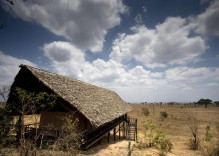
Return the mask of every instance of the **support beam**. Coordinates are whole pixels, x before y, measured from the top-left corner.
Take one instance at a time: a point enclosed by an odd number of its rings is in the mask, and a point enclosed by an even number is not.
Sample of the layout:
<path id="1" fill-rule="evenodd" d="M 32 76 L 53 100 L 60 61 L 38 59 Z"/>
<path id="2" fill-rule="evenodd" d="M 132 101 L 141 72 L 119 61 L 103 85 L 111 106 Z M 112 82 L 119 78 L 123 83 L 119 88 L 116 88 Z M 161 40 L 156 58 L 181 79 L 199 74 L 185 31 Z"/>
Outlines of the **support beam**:
<path id="1" fill-rule="evenodd" d="M 120 123 L 119 126 L 119 140 L 120 138 L 120 132 L 121 128 L 120 127 Z"/>
<path id="2" fill-rule="evenodd" d="M 125 128 L 125 122 L 123 122 L 122 125 L 123 134 L 123 138 L 125 138 L 126 134 L 125 133 L 126 126 Z"/>
<path id="3" fill-rule="evenodd" d="M 113 133 L 114 137 L 114 141 L 116 141 L 116 129 L 115 127 Z"/>
<path id="4" fill-rule="evenodd" d="M 137 134 L 138 135 L 137 129 L 138 131 L 137 122 L 137 118 L 136 121 L 136 128 L 135 126 L 136 130 L 136 143 L 138 140 Z"/>
<path id="5" fill-rule="evenodd" d="M 108 132 L 107 142 L 109 143 L 110 139 L 110 132 Z"/>

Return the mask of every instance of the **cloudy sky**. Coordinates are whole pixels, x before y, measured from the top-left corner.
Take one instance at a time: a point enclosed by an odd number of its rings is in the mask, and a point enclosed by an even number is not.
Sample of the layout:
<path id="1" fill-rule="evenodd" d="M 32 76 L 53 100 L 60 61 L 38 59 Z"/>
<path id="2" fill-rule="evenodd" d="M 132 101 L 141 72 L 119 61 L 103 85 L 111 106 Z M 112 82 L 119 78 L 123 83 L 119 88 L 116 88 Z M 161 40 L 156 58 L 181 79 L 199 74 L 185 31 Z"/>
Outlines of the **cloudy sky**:
<path id="1" fill-rule="evenodd" d="M 17 0 L 13 0 L 13 6 L 7 0 L 1 0 L 0 7 L 0 85 L 11 85 L 12 82 L 19 69 L 19 64 L 26 64 L 84 81 L 116 91 L 125 101 L 130 102 L 166 102 L 170 101 L 183 102 L 197 101 L 201 98 L 209 98 L 214 101 L 219 100 L 219 0 L 122 0 Z"/>

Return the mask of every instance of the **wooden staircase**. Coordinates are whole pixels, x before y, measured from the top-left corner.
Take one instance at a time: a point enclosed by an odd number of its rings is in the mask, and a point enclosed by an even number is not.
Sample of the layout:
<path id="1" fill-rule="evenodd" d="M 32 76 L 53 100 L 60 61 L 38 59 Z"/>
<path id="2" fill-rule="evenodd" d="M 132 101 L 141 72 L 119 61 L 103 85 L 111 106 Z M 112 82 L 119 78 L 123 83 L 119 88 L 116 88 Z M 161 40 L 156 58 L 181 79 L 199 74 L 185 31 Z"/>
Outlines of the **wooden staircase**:
<path id="1" fill-rule="evenodd" d="M 127 127 L 127 132 L 128 136 L 127 134 L 129 140 L 136 141 L 137 141 L 137 119 L 133 118 L 128 118 Z"/>

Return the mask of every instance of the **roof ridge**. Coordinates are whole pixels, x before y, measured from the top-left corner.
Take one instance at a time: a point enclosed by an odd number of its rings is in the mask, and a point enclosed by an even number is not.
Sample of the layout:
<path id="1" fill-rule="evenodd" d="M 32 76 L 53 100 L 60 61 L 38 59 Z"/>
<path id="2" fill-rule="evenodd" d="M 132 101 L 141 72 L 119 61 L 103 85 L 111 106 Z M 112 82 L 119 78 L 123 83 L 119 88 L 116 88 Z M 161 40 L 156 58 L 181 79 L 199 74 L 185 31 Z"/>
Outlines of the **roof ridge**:
<path id="1" fill-rule="evenodd" d="M 92 86 L 107 90 L 116 94 L 118 94 L 116 92 L 107 88 L 106 88 L 93 84 L 80 80 L 79 80 L 75 78 L 63 75 L 58 74 L 54 72 L 49 71 L 35 67 L 28 65 L 22 64 L 18 67 L 25 67 L 29 69 L 30 68 L 32 68 L 36 70 L 42 71 L 46 73 L 53 74 L 57 76 L 64 77 L 65 78 L 79 82 L 89 86 Z"/>

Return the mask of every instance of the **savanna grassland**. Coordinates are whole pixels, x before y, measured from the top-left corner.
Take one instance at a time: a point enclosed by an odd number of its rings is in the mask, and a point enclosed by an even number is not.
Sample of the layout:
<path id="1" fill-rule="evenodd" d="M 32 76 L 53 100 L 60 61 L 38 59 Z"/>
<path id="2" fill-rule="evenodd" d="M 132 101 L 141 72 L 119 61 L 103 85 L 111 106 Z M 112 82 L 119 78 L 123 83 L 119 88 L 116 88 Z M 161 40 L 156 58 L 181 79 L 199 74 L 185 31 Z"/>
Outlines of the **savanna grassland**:
<path id="1" fill-rule="evenodd" d="M 218 144 L 219 140 L 219 107 L 210 107 L 206 109 L 202 106 L 196 107 L 193 106 L 177 105 L 170 106 L 166 105 L 151 105 L 147 104 L 143 105 L 139 104 L 132 104 L 133 110 L 128 115 L 133 118 L 138 118 L 138 142 L 144 141 L 144 131 L 143 123 L 149 121 L 147 120 L 152 120 L 156 127 L 162 130 L 166 133 L 166 137 L 172 142 L 173 146 L 172 152 L 166 153 L 167 156 L 189 156 L 206 155 L 206 148 L 202 147 L 202 148 L 198 150 L 194 150 L 190 149 L 189 144 L 189 140 L 192 136 L 191 130 L 189 128 L 187 124 L 188 116 L 192 114 L 197 120 L 198 128 L 198 133 L 200 141 L 200 145 L 205 143 L 203 140 L 205 136 L 206 130 L 206 126 L 210 126 L 210 132 L 212 135 L 211 141 L 207 143 L 208 148 L 219 148 Z M 120 156 L 127 155 L 128 151 L 128 141 L 122 140 L 123 141 L 110 142 L 110 144 L 104 143 L 93 148 L 80 155 L 111 156 Z M 138 143 L 131 141 L 132 149 L 132 156 L 156 156 L 160 155 L 160 151 L 156 147 L 146 148 L 139 148 L 132 146 Z M 160 114 L 161 111 L 165 111 L 168 113 L 168 117 L 164 119 L 161 119 Z M 149 111 L 149 115 L 145 116 L 142 111 L 143 108 L 147 108 Z"/>
<path id="2" fill-rule="evenodd" d="M 219 107 L 211 107 L 207 108 L 199 107 L 193 107 L 181 105 L 175 105 L 171 106 L 163 105 L 133 105 L 133 111 L 129 113 L 130 116 L 138 119 L 138 123 L 139 141 L 143 138 L 144 131 L 143 124 L 144 121 L 150 119 L 156 124 L 156 126 L 166 132 L 167 136 L 173 144 L 173 148 L 171 153 L 166 155 L 186 155 L 184 156 L 191 155 L 203 155 L 202 149 L 195 151 L 190 149 L 188 144 L 192 134 L 187 124 L 188 116 L 192 114 L 197 119 L 198 129 L 198 133 L 201 144 L 206 132 L 206 126 L 210 126 L 213 138 L 211 140 L 211 145 L 215 147 L 218 142 L 219 136 Z M 150 153 L 154 156 L 153 152 L 150 152 L 150 149 L 139 150 L 133 151 L 133 155 L 144 155 Z M 168 117 L 162 120 L 160 116 L 160 111 L 165 111 L 168 113 Z M 142 112 L 142 108 L 147 107 L 150 113 L 149 116 L 144 116 Z"/>
<path id="3" fill-rule="evenodd" d="M 131 141 L 131 156 L 159 156 L 162 152 L 153 146 L 149 148 L 144 146 L 139 149 L 139 144 L 145 141 L 145 132 L 144 123 L 148 121 L 152 121 L 156 127 L 166 133 L 166 137 L 170 140 L 173 145 L 172 151 L 164 154 L 170 156 L 192 156 L 207 155 L 206 149 L 212 150 L 213 149 L 219 148 L 219 107 L 214 107 L 204 108 L 204 106 L 200 106 L 196 107 L 187 105 L 175 105 L 171 106 L 167 105 L 137 104 L 132 104 L 133 109 L 128 115 L 133 118 L 137 118 L 138 122 L 138 142 Z M 103 138 L 101 144 L 97 144 L 92 147 L 86 151 L 81 151 L 79 155 L 82 156 L 88 155 L 91 156 L 123 156 L 128 155 L 128 147 L 129 141 L 124 139 L 118 140 L 118 134 L 115 142 L 111 134 L 110 143 L 107 143 L 107 137 Z M 189 141 L 192 137 L 192 133 L 187 124 L 188 122 L 188 118 L 191 114 L 197 120 L 198 130 L 198 135 L 200 142 L 200 146 L 199 150 L 192 150 L 189 145 Z M 52 155 L 50 156 L 67 155 L 63 152 L 53 151 L 42 151 L 44 150 L 38 152 L 38 155 Z M 209 142 L 204 141 L 206 134 L 206 126 L 210 127 L 209 134 L 212 136 Z M 28 125 L 32 121 L 39 120 L 39 116 L 33 117 L 27 117 L 26 122 Z M 161 118 L 160 112 L 165 112 L 169 115 L 165 118 Z M 149 115 L 146 116 L 143 112 L 143 109 L 147 109 L 149 111 Z M 9 154 L 5 152 L 5 156 L 6 155 L 19 155 L 19 153 L 13 152 Z M 6 149 L 6 151 L 13 151 L 13 149 Z"/>

